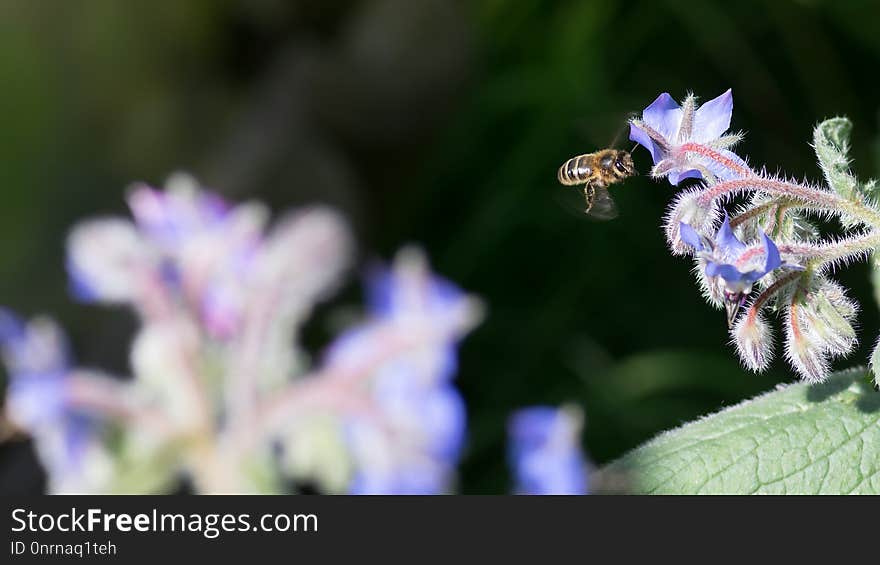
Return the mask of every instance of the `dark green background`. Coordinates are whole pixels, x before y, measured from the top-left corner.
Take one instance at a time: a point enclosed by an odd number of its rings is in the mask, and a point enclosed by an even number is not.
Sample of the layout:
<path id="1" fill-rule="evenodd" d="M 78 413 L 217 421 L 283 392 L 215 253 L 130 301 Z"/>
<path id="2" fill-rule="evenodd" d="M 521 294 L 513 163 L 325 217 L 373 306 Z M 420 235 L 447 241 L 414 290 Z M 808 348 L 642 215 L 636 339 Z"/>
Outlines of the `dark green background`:
<path id="1" fill-rule="evenodd" d="M 565 158 L 612 144 L 628 114 L 639 111 L 664 90 L 681 100 L 689 90 L 706 100 L 732 87 L 734 95 L 733 128 L 748 132 L 739 154 L 798 178 L 820 178 L 809 144 L 813 125 L 825 116 L 848 115 L 854 122 L 853 167 L 862 178 L 877 175 L 879 25 L 874 2 L 769 0 L 737 2 L 484 0 L 471 2 L 398 0 L 332 2 L 271 0 L 32 2 L 0 2 L 0 294 L 2 302 L 28 315 L 51 312 L 69 329 L 80 362 L 125 373 L 133 319 L 128 312 L 70 303 L 62 266 L 65 231 L 80 218 L 124 211 L 123 190 L 134 179 L 160 184 L 171 170 L 187 170 L 232 199 L 260 198 L 280 210 L 318 200 L 338 206 L 353 220 L 363 260 L 388 257 L 406 241 L 424 244 L 437 270 L 485 299 L 490 316 L 463 346 L 459 381 L 469 408 L 470 430 L 460 489 L 467 493 L 505 492 L 509 487 L 504 454 L 506 417 L 517 407 L 538 403 L 577 402 L 587 411 L 586 445 L 595 463 L 604 463 L 658 432 L 793 379 L 782 361 L 761 377 L 742 371 L 729 345 L 723 315 L 702 302 L 685 260 L 668 256 L 659 224 L 674 187 L 636 177 L 614 190 L 622 216 L 607 224 L 581 220 L 559 205 L 554 171 Z M 862 348 L 837 367 L 864 362 L 880 327 L 864 264 L 838 275 L 864 306 L 859 318 Z M 0 474 L 6 490 L 37 488 L 19 448 L 0 448 Z M 354 284 L 318 312 L 308 336 L 315 348 L 326 341 L 336 309 L 358 305 L 358 288 Z M 642 148 L 634 156 L 642 173 L 651 165 Z"/>

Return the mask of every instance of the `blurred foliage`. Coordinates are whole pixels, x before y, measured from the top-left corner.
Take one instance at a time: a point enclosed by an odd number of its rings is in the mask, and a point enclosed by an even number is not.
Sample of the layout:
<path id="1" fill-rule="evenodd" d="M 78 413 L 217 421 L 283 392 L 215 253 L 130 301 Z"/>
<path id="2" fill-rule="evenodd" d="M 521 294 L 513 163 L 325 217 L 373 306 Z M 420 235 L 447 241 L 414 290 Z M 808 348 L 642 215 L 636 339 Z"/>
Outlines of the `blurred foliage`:
<path id="1" fill-rule="evenodd" d="M 780 361 L 764 376 L 744 373 L 729 346 L 723 315 L 701 301 L 686 261 L 668 256 L 658 225 L 674 188 L 635 177 L 614 191 L 622 216 L 613 222 L 593 223 L 570 215 L 558 202 L 555 168 L 568 157 L 625 141 L 623 121 L 666 90 L 679 100 L 690 90 L 707 100 L 732 86 L 735 100 L 733 127 L 748 132 L 740 154 L 798 177 L 821 178 L 808 145 L 813 125 L 825 116 L 846 115 L 853 121 L 853 168 L 862 179 L 878 175 L 878 82 L 867 70 L 877 68 L 880 40 L 872 2 L 747 0 L 743 2 L 480 0 L 383 0 L 337 1 L 232 0 L 143 3 L 109 0 L 64 4 L 17 0 L 0 3 L 0 178 L 4 193 L 0 231 L 2 302 L 28 314 L 51 311 L 69 329 L 82 362 L 126 371 L 127 345 L 134 324 L 127 313 L 72 304 L 67 297 L 63 263 L 63 238 L 72 222 L 95 213 L 122 213 L 124 188 L 135 179 L 160 184 L 171 170 L 186 169 L 234 199 L 262 198 L 278 211 L 317 199 L 340 207 L 355 223 L 365 261 L 376 253 L 387 259 L 405 241 L 424 243 L 437 270 L 488 301 L 490 318 L 464 345 L 459 380 L 470 410 L 470 438 L 462 475 L 463 492 L 506 491 L 505 422 L 511 409 L 529 404 L 579 401 L 587 411 L 586 445 L 596 463 L 607 462 L 658 432 L 793 379 Z M 861 304 L 862 348 L 838 366 L 863 363 L 880 326 L 864 264 L 839 274 Z M 321 312 L 329 324 L 352 301 L 351 289 Z M 0 451 L 0 478 L 5 482 L 13 451 Z M 650 167 L 645 152 L 634 155 L 641 172 Z"/>

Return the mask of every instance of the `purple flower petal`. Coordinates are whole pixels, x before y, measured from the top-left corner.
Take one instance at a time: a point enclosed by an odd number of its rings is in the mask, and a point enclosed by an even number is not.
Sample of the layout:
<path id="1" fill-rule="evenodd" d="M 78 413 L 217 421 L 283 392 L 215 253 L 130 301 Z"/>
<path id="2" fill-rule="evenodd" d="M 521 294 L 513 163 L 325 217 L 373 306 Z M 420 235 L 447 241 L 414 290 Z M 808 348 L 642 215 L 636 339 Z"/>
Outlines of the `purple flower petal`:
<path id="1" fill-rule="evenodd" d="M 719 267 L 723 264 L 717 262 L 711 261 L 707 261 L 704 270 L 706 276 L 711 278 L 717 276 Z"/>
<path id="2" fill-rule="evenodd" d="M 716 246 L 721 252 L 724 257 L 737 257 L 745 251 L 746 247 L 735 235 L 730 225 L 728 216 L 725 212 L 724 220 L 715 237 L 715 242 Z"/>
<path id="3" fill-rule="evenodd" d="M 763 242 L 766 258 L 763 274 L 767 274 L 777 268 L 782 264 L 780 254 L 776 245 L 762 230 L 761 232 L 762 242 Z"/>
<path id="4" fill-rule="evenodd" d="M 729 129 L 732 111 L 732 91 L 729 89 L 721 95 L 703 104 L 696 112 L 692 140 L 704 143 L 719 137 Z"/>
<path id="5" fill-rule="evenodd" d="M 733 153 L 716 146 L 712 147 L 724 158 L 711 158 L 701 152 L 682 150 L 685 143 L 705 144 L 711 146 L 729 128 L 732 109 L 732 92 L 729 90 L 695 110 L 692 96 L 688 96 L 686 108 L 680 107 L 668 93 L 663 93 L 643 111 L 642 120 L 633 120 L 630 125 L 630 139 L 645 147 L 651 154 L 654 165 L 653 176 L 665 176 L 671 184 L 676 185 L 689 178 L 699 179 L 711 176 L 718 180 L 728 180 L 741 177 L 748 168 L 743 160 Z"/>
<path id="6" fill-rule="evenodd" d="M 753 274 L 758 272 L 756 271 L 742 272 L 733 265 L 729 264 L 724 264 L 712 262 L 708 262 L 706 268 L 706 274 L 711 277 L 716 276 L 720 277 L 726 281 L 729 285 L 744 284 L 749 284 L 757 280 L 761 276 L 753 277 Z"/>
<path id="7" fill-rule="evenodd" d="M 746 271 L 741 270 L 732 264 L 715 261 L 707 261 L 705 272 L 708 277 L 720 277 L 725 280 L 727 288 L 739 290 L 754 283 L 764 276 L 782 265 L 782 261 L 777 246 L 762 230 L 761 234 L 766 260 L 763 268 Z M 716 248 L 720 250 L 723 257 L 735 260 L 748 248 L 735 237 L 729 223 L 729 218 L 725 214 L 725 219 L 715 238 Z"/>
<path id="8" fill-rule="evenodd" d="M 660 146 L 656 144 L 646 132 L 635 124 L 631 123 L 629 139 L 636 142 L 646 148 L 650 152 L 654 164 L 656 164 L 664 157 L 663 152 Z"/>
<path id="9" fill-rule="evenodd" d="M 175 187 L 160 191 L 143 184 L 137 186 L 128 193 L 129 207 L 140 229 L 158 242 L 173 247 L 178 245 L 187 238 L 218 226 L 228 217 L 231 208 L 219 195 L 199 189 L 194 179 L 177 179 Z"/>
<path id="10" fill-rule="evenodd" d="M 678 131 L 682 117 L 682 111 L 680 107 L 668 93 L 663 93 L 643 111 L 643 121 L 649 126 L 668 139 L 674 139 Z"/>
<path id="11" fill-rule="evenodd" d="M 709 262 L 706 267 L 706 274 L 711 277 L 716 276 L 722 278 L 725 282 L 728 290 L 735 291 L 741 291 L 750 286 L 769 272 L 761 269 L 757 269 L 746 271 L 742 271 L 733 265 Z"/>
<path id="12" fill-rule="evenodd" d="M 688 224 L 681 222 L 679 231 L 681 240 L 685 243 L 696 249 L 696 251 L 701 251 L 706 250 L 701 236 Z"/>
<path id="13" fill-rule="evenodd" d="M 670 171 L 667 177 L 671 184 L 677 186 L 681 181 L 689 178 L 700 179 L 703 177 L 702 173 L 696 169 L 683 169 L 677 168 Z"/>

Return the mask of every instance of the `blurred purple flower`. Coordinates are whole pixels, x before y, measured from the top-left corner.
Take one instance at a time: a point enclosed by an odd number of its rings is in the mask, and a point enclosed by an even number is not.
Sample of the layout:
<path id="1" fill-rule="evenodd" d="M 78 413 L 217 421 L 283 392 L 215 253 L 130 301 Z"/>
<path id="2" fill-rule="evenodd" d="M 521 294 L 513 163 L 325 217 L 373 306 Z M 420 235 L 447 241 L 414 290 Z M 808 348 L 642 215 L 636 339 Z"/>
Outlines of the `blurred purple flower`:
<path id="1" fill-rule="evenodd" d="M 697 108 L 695 96 L 689 95 L 685 100 L 683 106 L 679 106 L 668 93 L 663 93 L 643 111 L 641 119 L 633 119 L 630 123 L 630 139 L 645 147 L 651 154 L 654 165 L 652 172 L 653 177 L 668 177 L 671 184 L 676 185 L 688 178 L 726 180 L 743 176 L 750 171 L 742 159 L 727 149 L 740 140 L 740 135 L 722 136 L 729 128 L 732 110 L 732 90 L 727 91 Z"/>
<path id="2" fill-rule="evenodd" d="M 144 185 L 138 185 L 129 192 L 128 201 L 139 231 L 149 242 L 160 258 L 158 278 L 164 285 L 180 292 L 200 316 L 210 335 L 226 339 L 237 331 L 242 316 L 244 279 L 261 242 L 265 215 L 261 208 L 250 205 L 232 207 L 216 194 L 199 189 L 192 179 L 178 178 L 172 180 L 168 189 L 159 191 Z"/>
<path id="3" fill-rule="evenodd" d="M 81 223 L 69 233 L 67 265 L 73 294 L 81 300 L 91 302 L 130 303 L 147 319 L 162 318 L 184 309 L 192 312 L 211 337 L 228 341 L 242 332 L 248 315 L 266 316 L 266 308 L 274 309 L 277 325 L 296 324 L 333 285 L 350 257 L 350 239 L 344 222 L 333 212 L 320 208 L 308 209 L 280 222 L 267 237 L 263 234 L 268 214 L 263 205 L 250 202 L 232 207 L 219 196 L 200 188 L 193 178 L 178 174 L 170 178 L 163 192 L 141 184 L 129 190 L 128 200 L 135 222 L 117 218 L 107 218 Z"/>
<path id="4" fill-rule="evenodd" d="M 219 196 L 212 193 L 185 188 L 178 184 L 178 188 L 163 192 L 139 183 L 131 189 L 128 195 L 129 206 L 140 230 L 154 242 L 170 251 L 191 239 L 222 229 L 230 214 L 232 208 Z M 183 180 L 179 177 L 171 182 L 179 183 Z"/>
<path id="5" fill-rule="evenodd" d="M 377 269 L 367 283 L 371 318 L 362 325 L 341 335 L 327 351 L 324 369 L 343 377 L 371 366 L 366 384 L 372 408 L 369 412 L 349 418 L 348 437 L 355 464 L 355 474 L 349 489 L 353 493 L 384 493 L 433 494 L 446 492 L 450 487 L 464 435 L 466 416 L 462 399 L 451 383 L 456 369 L 456 346 L 461 337 L 474 326 L 479 316 L 479 309 L 475 301 L 449 282 L 431 274 L 421 254 L 413 251 L 401 252 L 392 270 Z"/>
<path id="6" fill-rule="evenodd" d="M 510 458 L 514 473 L 517 493 L 539 495 L 566 495 L 588 494 L 588 484 L 586 462 L 580 446 L 581 417 L 577 411 L 541 406 L 521 409 L 511 417 L 509 424 L 510 448 Z"/>
<path id="7" fill-rule="evenodd" d="M 384 375 L 376 382 L 373 398 L 380 417 L 376 423 L 356 417 L 350 419 L 347 437 L 355 462 L 355 472 L 348 490 L 352 494 L 440 494 L 449 491 L 465 433 L 466 417 L 464 404 L 456 389 L 450 385 L 431 387 L 420 387 L 412 383 L 412 375 L 402 373 L 398 375 Z"/>
<path id="8" fill-rule="evenodd" d="M 93 431 L 93 423 L 90 418 L 70 408 L 68 401 L 68 381 L 70 362 L 66 339 L 56 324 L 47 318 L 38 318 L 26 324 L 8 310 L 0 309 L 0 347 L 9 378 L 6 395 L 6 407 L 10 419 L 33 437 L 42 459 L 50 472 L 64 474 L 76 473 Z"/>
<path id="9" fill-rule="evenodd" d="M 237 331 L 242 316 L 245 278 L 261 241 L 266 214 L 262 206 L 250 204 L 232 207 L 217 195 L 201 190 L 193 179 L 185 175 L 174 175 L 169 180 L 165 191 L 160 191 L 141 184 L 129 190 L 128 200 L 135 222 L 117 218 L 106 218 L 83 223 L 73 229 L 68 240 L 67 266 L 73 295 L 84 302 L 130 302 L 148 318 L 169 312 L 177 301 L 196 311 L 211 335 L 225 339 Z"/>
<path id="10" fill-rule="evenodd" d="M 482 316 L 479 302 L 430 272 L 421 252 L 403 251 L 390 270 L 377 269 L 368 280 L 369 319 L 336 339 L 317 368 L 309 368 L 307 355 L 299 349 L 299 330 L 317 302 L 334 290 L 351 257 L 352 243 L 346 222 L 332 210 L 315 206 L 290 213 L 265 234 L 266 209 L 256 203 L 232 206 L 201 188 L 188 176 L 174 176 L 162 192 L 140 184 L 128 193 L 134 221 L 109 217 L 78 224 L 69 235 L 67 264 L 75 294 L 82 300 L 131 304 L 141 316 L 142 327 L 131 347 L 132 380 L 121 382 L 79 369 L 68 374 L 64 361 L 46 382 L 61 386 L 57 411 L 67 418 L 69 401 L 115 431 L 113 451 L 93 440 L 89 453 L 89 476 L 69 482 L 64 471 L 49 471 L 62 490 L 167 489 L 176 474 L 186 472 L 198 492 L 270 492 L 282 489 L 281 475 L 316 483 L 329 492 L 384 493 L 437 493 L 450 491 L 465 432 L 466 418 L 463 400 L 453 385 L 458 342 Z M 117 473 L 134 467 L 150 469 L 133 486 Z M 39 407 L 49 396 L 33 387 L 27 391 Z M 174 459 L 156 456 L 164 449 L 176 454 Z"/>

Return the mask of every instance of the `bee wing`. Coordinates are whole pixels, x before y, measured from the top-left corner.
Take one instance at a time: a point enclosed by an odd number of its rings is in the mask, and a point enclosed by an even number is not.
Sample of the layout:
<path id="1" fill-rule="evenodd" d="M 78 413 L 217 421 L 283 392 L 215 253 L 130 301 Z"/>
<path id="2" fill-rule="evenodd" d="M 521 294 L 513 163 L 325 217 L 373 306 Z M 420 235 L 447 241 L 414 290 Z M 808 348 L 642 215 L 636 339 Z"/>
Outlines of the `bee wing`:
<path id="1" fill-rule="evenodd" d="M 592 218 L 600 220 L 610 220 L 615 218 L 619 215 L 617 207 L 607 188 L 599 186 L 587 186 L 583 188 L 586 201 L 586 206 L 585 213 Z"/>
<path id="2" fill-rule="evenodd" d="M 618 215 L 617 208 L 607 189 L 581 185 L 573 187 L 564 187 L 554 192 L 554 198 L 559 206 L 573 217 L 592 220 L 609 220 L 614 218 Z"/>
<path id="3" fill-rule="evenodd" d="M 584 186 L 566 186 L 554 189 L 553 194 L 553 198 L 560 209 L 572 217 L 583 220 L 591 218 L 585 214 L 586 207 L 585 203 Z"/>

